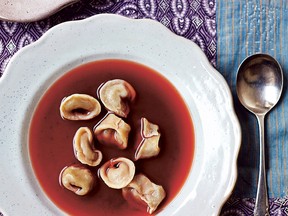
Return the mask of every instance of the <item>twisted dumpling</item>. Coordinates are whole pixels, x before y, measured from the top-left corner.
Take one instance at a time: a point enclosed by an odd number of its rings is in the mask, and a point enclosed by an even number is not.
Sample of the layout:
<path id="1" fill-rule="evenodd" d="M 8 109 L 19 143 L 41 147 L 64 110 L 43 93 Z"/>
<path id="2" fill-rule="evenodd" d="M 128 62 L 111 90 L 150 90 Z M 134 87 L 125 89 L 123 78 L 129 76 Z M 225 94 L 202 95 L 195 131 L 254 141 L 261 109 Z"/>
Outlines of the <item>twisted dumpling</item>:
<path id="1" fill-rule="evenodd" d="M 106 145 L 115 146 L 121 149 L 125 149 L 127 147 L 128 143 L 128 139 L 131 128 L 130 125 L 125 122 L 120 118 L 114 114 L 110 113 L 105 116 L 94 128 L 94 133 L 98 141 L 102 144 Z"/>
<path id="2" fill-rule="evenodd" d="M 162 201 L 165 198 L 166 194 L 163 187 L 159 185 L 157 185 L 150 181 L 146 176 L 142 174 L 137 174 L 133 179 L 126 187 L 122 189 L 122 194 L 125 199 L 133 205 L 145 207 L 146 208 L 148 213 L 151 214 L 156 210 L 158 206 Z"/>

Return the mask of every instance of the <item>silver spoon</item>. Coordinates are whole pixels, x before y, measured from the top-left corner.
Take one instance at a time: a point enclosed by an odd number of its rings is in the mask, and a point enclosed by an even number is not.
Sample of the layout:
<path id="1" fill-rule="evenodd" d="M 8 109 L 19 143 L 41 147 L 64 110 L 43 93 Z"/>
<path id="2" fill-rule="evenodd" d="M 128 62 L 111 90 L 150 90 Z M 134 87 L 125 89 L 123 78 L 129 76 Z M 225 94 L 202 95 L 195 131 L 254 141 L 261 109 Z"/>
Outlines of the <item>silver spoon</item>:
<path id="1" fill-rule="evenodd" d="M 276 104 L 280 98 L 283 87 L 283 73 L 280 64 L 272 57 L 266 54 L 256 54 L 248 57 L 243 61 L 238 69 L 236 88 L 237 94 L 242 105 L 251 112 L 256 115 L 259 126 L 260 138 L 260 153 L 259 172 L 257 193 L 254 211 L 254 216 L 269 216 L 269 209 L 267 189 L 266 181 L 265 160 L 264 128 L 264 120 L 265 116 Z"/>

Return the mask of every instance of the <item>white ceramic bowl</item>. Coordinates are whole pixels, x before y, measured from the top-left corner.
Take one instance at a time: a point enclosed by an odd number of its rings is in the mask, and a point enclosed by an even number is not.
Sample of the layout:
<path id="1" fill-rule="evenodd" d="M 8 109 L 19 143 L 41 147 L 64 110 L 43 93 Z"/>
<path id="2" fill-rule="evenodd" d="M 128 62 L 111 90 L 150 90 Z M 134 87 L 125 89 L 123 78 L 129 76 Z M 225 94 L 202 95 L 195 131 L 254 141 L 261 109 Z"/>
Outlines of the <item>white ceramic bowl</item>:
<path id="1" fill-rule="evenodd" d="M 241 130 L 233 108 L 232 96 L 227 84 L 224 79 L 210 64 L 204 54 L 196 44 L 172 33 L 161 24 L 151 20 L 134 20 L 115 15 L 98 15 L 81 21 L 67 22 L 54 27 L 36 42 L 24 48 L 13 57 L 0 81 L 0 148 L 1 152 L 0 163 L 0 209 L 6 215 L 61 215 L 60 211 L 46 196 L 42 191 L 33 173 L 28 154 L 27 136 L 30 120 L 37 103 L 48 87 L 60 76 L 67 71 L 79 65 L 90 61 L 110 58 L 124 59 L 138 62 L 156 70 L 172 82 L 174 86 L 178 89 L 190 110 L 195 128 L 195 152 L 193 164 L 189 176 L 180 192 L 176 197 L 159 215 L 194 215 L 209 216 L 219 214 L 222 206 L 232 192 L 237 177 L 236 162 L 240 144 Z"/>
<path id="2" fill-rule="evenodd" d="M 29 22 L 38 20 L 46 17 L 73 3 L 74 3 L 80 0 L 24 0 L 26 1 L 20 0 L 0 0 L 0 19 L 11 21 L 24 22 Z"/>

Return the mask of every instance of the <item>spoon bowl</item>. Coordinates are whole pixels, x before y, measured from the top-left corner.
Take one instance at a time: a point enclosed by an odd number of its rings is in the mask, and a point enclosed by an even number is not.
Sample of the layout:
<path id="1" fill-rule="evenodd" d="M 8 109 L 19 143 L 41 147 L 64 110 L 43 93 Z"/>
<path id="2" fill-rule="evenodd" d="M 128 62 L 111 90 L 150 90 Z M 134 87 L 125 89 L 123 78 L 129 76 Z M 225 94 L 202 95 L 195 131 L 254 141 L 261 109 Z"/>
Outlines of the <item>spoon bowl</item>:
<path id="1" fill-rule="evenodd" d="M 237 92 L 240 102 L 249 110 L 253 113 L 260 114 L 265 114 L 274 107 L 280 98 L 283 86 L 283 73 L 281 67 L 277 61 L 269 55 L 265 54 L 256 54 L 251 56 L 250 56 L 243 61 L 238 70 L 237 81 Z"/>
<path id="2" fill-rule="evenodd" d="M 258 120 L 260 136 L 260 152 L 259 173 L 257 191 L 255 206 L 254 211 L 254 216 L 265 216 L 269 215 L 269 209 L 267 188 L 266 181 L 265 158 L 264 117 L 276 104 L 279 100 L 283 89 L 283 72 L 279 63 L 272 57 L 266 54 L 256 54 L 246 58 L 241 64 L 238 69 L 236 85 L 236 89 L 238 97 L 243 106 L 251 112 L 256 115 L 257 120 Z"/>

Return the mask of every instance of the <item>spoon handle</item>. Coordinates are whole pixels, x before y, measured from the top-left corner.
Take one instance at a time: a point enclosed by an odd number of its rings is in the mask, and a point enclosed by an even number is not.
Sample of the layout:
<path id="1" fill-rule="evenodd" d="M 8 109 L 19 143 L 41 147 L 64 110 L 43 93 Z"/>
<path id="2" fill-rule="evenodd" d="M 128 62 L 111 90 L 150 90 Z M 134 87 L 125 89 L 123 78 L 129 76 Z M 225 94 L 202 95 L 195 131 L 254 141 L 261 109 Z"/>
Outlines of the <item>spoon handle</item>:
<path id="1" fill-rule="evenodd" d="M 265 152 L 264 131 L 264 119 L 265 115 L 256 115 L 258 122 L 259 126 L 260 138 L 260 153 L 259 172 L 258 181 L 257 192 L 256 201 L 255 203 L 254 216 L 269 216 L 269 209 L 268 198 L 266 180 L 265 159 Z"/>

